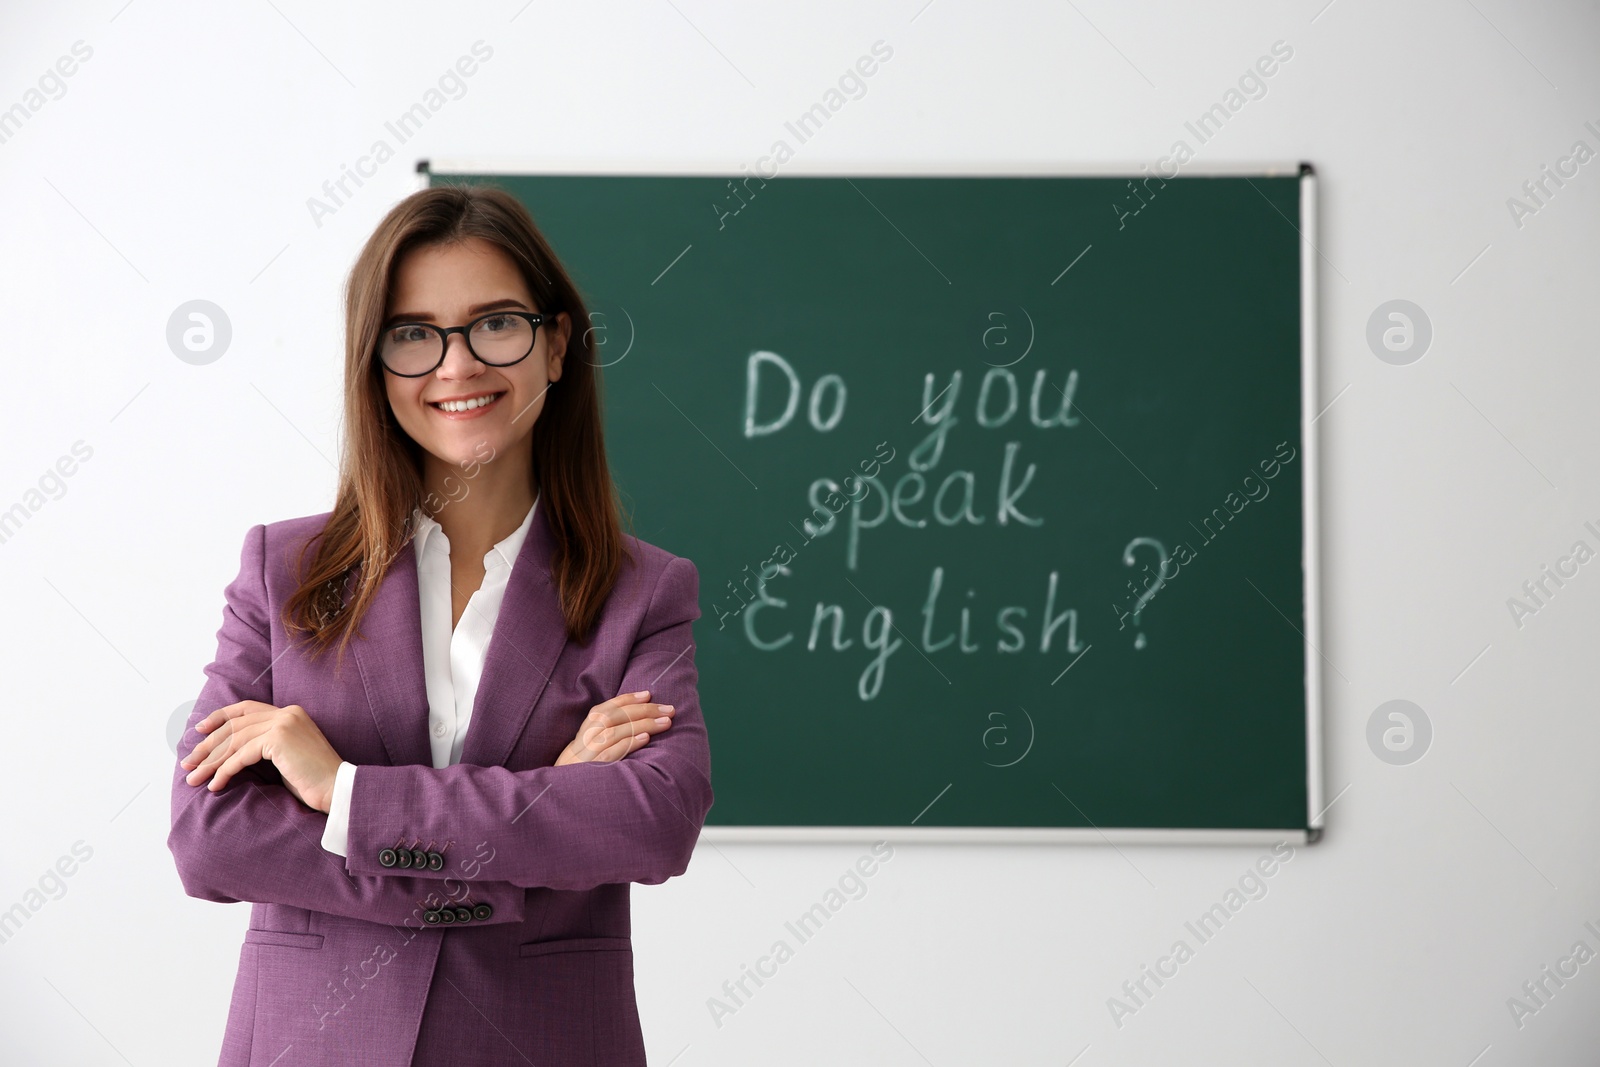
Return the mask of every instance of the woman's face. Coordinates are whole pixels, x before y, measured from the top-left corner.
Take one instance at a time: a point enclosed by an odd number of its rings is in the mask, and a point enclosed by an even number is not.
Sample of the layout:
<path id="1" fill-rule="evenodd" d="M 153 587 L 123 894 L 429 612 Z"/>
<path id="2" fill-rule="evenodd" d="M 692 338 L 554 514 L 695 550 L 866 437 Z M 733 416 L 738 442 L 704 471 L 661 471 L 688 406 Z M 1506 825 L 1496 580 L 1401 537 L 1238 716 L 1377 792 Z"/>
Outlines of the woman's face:
<path id="1" fill-rule="evenodd" d="M 538 325 L 533 351 L 522 361 L 509 366 L 491 366 L 472 356 L 461 333 L 450 335 L 443 362 L 430 374 L 406 378 L 383 370 L 389 403 L 401 427 L 431 456 L 458 469 L 469 464 L 489 462 L 525 444 L 543 408 L 547 388 L 560 377 L 570 329 L 570 316 L 562 311 L 557 322 Z M 407 252 L 397 264 L 384 326 L 401 321 L 427 322 L 443 327 L 463 325 L 493 310 L 547 311 L 536 306 L 520 273 L 506 252 L 482 239 L 417 247 Z M 491 404 L 464 411 L 447 411 L 437 406 L 442 401 L 464 400 L 498 394 Z"/>

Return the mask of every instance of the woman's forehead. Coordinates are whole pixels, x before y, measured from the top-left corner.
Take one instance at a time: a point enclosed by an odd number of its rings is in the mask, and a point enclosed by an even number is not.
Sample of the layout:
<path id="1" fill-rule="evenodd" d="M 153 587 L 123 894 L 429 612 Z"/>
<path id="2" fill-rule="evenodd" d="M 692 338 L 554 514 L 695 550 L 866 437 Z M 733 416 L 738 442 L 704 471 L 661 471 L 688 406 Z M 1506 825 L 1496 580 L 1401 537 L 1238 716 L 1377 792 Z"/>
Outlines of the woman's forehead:
<path id="1" fill-rule="evenodd" d="M 391 314 L 403 308 L 410 311 L 433 313 L 465 310 L 478 304 L 511 298 L 526 302 L 532 298 L 522 275 L 506 251 L 480 238 L 443 245 L 424 245 L 408 250 L 397 263 L 388 301 Z"/>

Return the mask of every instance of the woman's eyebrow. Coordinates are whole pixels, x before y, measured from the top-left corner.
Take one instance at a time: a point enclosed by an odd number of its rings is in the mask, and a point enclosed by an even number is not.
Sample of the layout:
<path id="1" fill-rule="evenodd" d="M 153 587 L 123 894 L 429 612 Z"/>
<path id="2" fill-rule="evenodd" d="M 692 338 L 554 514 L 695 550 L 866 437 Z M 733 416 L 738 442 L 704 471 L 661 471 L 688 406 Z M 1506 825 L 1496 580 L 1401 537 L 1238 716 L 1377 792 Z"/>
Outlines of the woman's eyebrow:
<path id="1" fill-rule="evenodd" d="M 526 309 L 526 304 L 519 299 L 506 298 L 472 306 L 468 311 L 468 316 L 474 316 L 484 312 L 506 308 Z M 397 312 L 386 319 L 383 328 L 387 328 L 404 321 L 417 322 L 431 322 L 435 318 L 431 313 L 421 312 Z"/>

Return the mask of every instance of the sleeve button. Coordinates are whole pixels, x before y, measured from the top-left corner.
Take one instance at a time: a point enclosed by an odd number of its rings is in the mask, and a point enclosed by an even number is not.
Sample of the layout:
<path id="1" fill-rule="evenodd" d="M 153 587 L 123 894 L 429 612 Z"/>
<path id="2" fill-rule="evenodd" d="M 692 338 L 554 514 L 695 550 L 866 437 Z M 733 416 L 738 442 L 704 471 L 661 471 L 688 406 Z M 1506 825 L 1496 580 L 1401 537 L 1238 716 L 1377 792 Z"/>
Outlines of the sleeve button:
<path id="1" fill-rule="evenodd" d="M 453 909 L 457 923 L 466 923 L 471 922 L 473 918 L 473 914 L 471 909 L 465 906 L 457 906 Z"/>
<path id="2" fill-rule="evenodd" d="M 442 921 L 437 910 L 429 908 L 423 911 L 423 920 L 428 925 L 437 925 Z"/>
<path id="3" fill-rule="evenodd" d="M 403 869 L 409 869 L 412 865 L 412 854 L 410 850 L 406 849 L 394 850 L 396 857 L 396 866 Z"/>
<path id="4" fill-rule="evenodd" d="M 413 849 L 411 852 L 411 866 L 416 869 L 426 869 L 429 864 L 428 853 L 421 849 Z"/>
<path id="5" fill-rule="evenodd" d="M 398 860 L 396 850 L 392 848 L 385 848 L 378 853 L 378 861 L 380 865 L 386 868 L 391 868 L 397 865 Z"/>
<path id="6" fill-rule="evenodd" d="M 473 918 L 478 921 L 486 921 L 492 916 L 493 912 L 492 906 L 485 902 L 476 904 L 472 909 Z"/>
<path id="7" fill-rule="evenodd" d="M 430 850 L 427 854 L 427 866 L 429 870 L 438 871 L 444 867 L 444 856 L 439 852 Z"/>

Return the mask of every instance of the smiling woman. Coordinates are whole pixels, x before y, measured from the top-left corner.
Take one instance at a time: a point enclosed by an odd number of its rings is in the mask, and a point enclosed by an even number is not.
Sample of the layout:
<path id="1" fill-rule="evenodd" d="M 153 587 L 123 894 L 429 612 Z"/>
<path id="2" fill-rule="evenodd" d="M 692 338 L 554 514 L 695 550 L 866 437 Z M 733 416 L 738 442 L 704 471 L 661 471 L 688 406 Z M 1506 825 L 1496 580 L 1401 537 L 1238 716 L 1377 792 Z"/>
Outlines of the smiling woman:
<path id="1" fill-rule="evenodd" d="M 241 953 L 220 1064 L 275 1062 L 291 1045 L 300 1064 L 644 1064 L 644 1049 L 633 985 L 629 882 L 656 884 L 685 871 L 712 799 L 708 739 L 698 700 L 692 624 L 699 614 L 695 565 L 623 533 L 603 445 L 597 382 L 581 296 L 519 202 L 496 187 L 440 187 L 409 196 L 380 223 L 353 267 L 346 298 L 345 444 L 337 494 L 331 511 L 252 527 L 227 596 L 217 652 L 179 749 L 168 843 L 187 893 L 207 900 L 255 904 Z"/>

